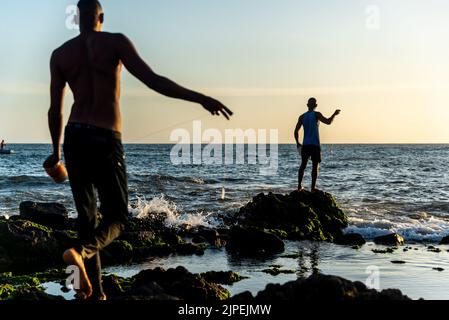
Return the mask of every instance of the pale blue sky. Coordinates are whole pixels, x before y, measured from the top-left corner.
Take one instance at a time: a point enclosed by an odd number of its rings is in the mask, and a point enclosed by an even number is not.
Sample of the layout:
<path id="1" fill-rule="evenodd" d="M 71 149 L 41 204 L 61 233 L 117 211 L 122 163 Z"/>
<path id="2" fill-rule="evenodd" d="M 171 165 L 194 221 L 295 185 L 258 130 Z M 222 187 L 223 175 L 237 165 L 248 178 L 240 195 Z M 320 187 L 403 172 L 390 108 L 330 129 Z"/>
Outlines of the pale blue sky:
<path id="1" fill-rule="evenodd" d="M 209 117 L 202 118 L 205 128 L 279 128 L 281 142 L 293 142 L 292 129 L 309 96 L 317 96 L 322 113 L 331 114 L 337 106 L 344 111 L 333 127 L 322 129 L 323 141 L 328 143 L 415 142 L 449 142 L 449 61 L 449 2 L 442 0 L 324 0 L 316 1 L 294 0 L 131 0 L 127 1 L 105 0 L 101 2 L 106 12 L 105 31 L 125 33 L 133 40 L 143 56 L 156 71 L 173 79 L 181 84 L 216 96 L 236 112 L 232 123 Z M 3 1 L 0 16 L 0 137 L 12 142 L 50 142 L 45 116 L 49 106 L 48 87 L 49 78 L 48 61 L 53 49 L 78 33 L 65 27 L 66 7 L 77 2 L 67 0 Z M 171 130 L 160 130 L 207 114 L 198 106 L 157 96 L 125 73 L 123 77 L 123 98 L 124 136 L 126 142 L 167 142 Z M 366 9 L 374 5 L 379 11 L 379 29 L 370 27 L 371 17 Z M 66 116 L 70 111 L 71 96 L 67 94 Z M 189 123 L 180 126 L 189 129 Z"/>

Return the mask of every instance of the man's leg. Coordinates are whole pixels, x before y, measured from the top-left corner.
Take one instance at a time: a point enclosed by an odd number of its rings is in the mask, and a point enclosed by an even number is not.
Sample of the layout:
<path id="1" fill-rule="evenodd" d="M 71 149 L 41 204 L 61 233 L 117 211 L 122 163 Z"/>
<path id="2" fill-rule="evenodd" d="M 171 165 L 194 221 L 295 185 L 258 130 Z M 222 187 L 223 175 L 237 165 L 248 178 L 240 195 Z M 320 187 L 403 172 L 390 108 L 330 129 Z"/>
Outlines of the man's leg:
<path id="1" fill-rule="evenodd" d="M 96 159 L 100 162 L 95 166 L 97 170 L 94 174 L 94 183 L 97 189 L 99 198 L 101 205 L 100 210 L 102 217 L 98 226 L 89 240 L 83 243 L 81 251 L 83 257 L 90 259 L 96 256 L 98 260 L 98 269 L 101 269 L 99 256 L 100 252 L 117 238 L 118 238 L 123 231 L 128 217 L 128 191 L 126 169 L 124 161 L 123 148 L 118 142 L 114 142 L 115 146 L 111 156 L 104 159 Z M 101 271 L 98 272 L 99 278 L 101 284 Z"/>
<path id="2" fill-rule="evenodd" d="M 68 165 L 68 169 L 70 178 L 70 183 L 78 215 L 77 223 L 79 244 L 81 244 L 89 240 L 93 235 L 98 222 L 97 213 L 96 194 L 93 184 L 87 180 L 82 173 L 78 171 L 72 166 Z M 69 249 L 64 254 L 64 261 L 69 264 L 77 266 L 80 270 L 80 282 L 81 286 L 80 290 L 83 295 L 81 298 L 87 299 L 94 294 L 98 294 L 98 292 L 93 292 L 101 288 L 101 284 L 96 282 L 92 285 L 91 278 L 94 282 L 96 279 L 94 261 L 89 262 L 81 254 L 81 245 L 80 247 Z"/>
<path id="3" fill-rule="evenodd" d="M 312 176 L 312 185 L 311 190 L 312 192 L 317 190 L 316 187 L 317 180 L 319 172 L 319 167 L 320 165 L 318 161 L 314 161 L 313 163 Z"/>
<path id="4" fill-rule="evenodd" d="M 298 190 L 303 190 L 302 182 L 303 180 L 306 168 L 307 168 L 308 160 L 307 158 L 303 158 L 302 161 L 301 165 L 299 169 L 298 178 Z"/>

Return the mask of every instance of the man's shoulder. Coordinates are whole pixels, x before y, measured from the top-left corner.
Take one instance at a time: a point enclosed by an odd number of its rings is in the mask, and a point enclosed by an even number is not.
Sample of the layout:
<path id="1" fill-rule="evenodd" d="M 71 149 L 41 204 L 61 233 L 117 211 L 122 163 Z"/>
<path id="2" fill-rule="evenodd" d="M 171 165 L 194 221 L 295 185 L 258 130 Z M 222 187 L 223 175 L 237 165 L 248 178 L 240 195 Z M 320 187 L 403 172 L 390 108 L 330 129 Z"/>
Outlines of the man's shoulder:
<path id="1" fill-rule="evenodd" d="M 63 54 L 69 50 L 73 49 L 74 45 L 75 46 L 79 39 L 79 36 L 76 37 L 67 41 L 53 51 L 52 55 L 54 59 L 55 58 L 58 57 Z"/>

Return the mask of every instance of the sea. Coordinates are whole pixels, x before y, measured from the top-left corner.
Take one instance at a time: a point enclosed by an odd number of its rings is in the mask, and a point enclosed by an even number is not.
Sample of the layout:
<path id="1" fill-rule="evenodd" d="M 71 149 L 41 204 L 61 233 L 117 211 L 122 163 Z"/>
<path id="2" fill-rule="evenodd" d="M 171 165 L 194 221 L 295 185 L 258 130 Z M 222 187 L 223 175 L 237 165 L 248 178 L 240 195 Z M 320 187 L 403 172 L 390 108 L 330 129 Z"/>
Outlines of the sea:
<path id="1" fill-rule="evenodd" d="M 325 243 L 287 243 L 289 253 L 298 253 L 302 258 L 292 260 L 281 256 L 262 261 L 246 260 L 235 261 L 222 250 L 208 250 L 203 257 L 150 257 L 148 261 L 137 265 L 113 267 L 108 271 L 129 277 L 144 268 L 161 266 L 166 268 L 184 264 L 191 272 L 230 270 L 238 271 L 251 278 L 229 288 L 234 293 L 248 290 L 254 293 L 263 289 L 268 282 L 282 283 L 315 271 L 343 276 L 351 280 L 369 281 L 374 273 L 380 277 L 379 288 L 397 287 L 413 298 L 449 299 L 449 277 L 443 275 L 449 271 L 449 254 L 445 248 L 439 253 L 429 252 L 428 245 L 436 246 L 442 237 L 449 235 L 449 145 L 322 145 L 323 160 L 318 183 L 318 189 L 332 193 L 351 220 L 346 232 L 360 232 L 370 243 L 358 250 Z M 222 225 L 222 217 L 232 215 L 259 193 L 289 193 L 297 188 L 297 174 L 300 158 L 295 145 L 279 145 L 276 152 L 270 152 L 271 159 L 276 159 L 276 168 L 268 174 L 260 170 L 262 165 L 255 162 L 216 164 L 197 163 L 173 164 L 173 145 L 125 145 L 130 195 L 130 212 L 138 218 L 161 212 L 167 215 L 166 224 L 173 226 L 185 224 L 216 227 Z M 0 215 L 18 215 L 21 201 L 54 202 L 65 204 L 71 215 L 76 216 L 69 184 L 56 185 L 44 172 L 42 164 L 51 152 L 51 145 L 23 144 L 7 146 L 16 152 L 11 155 L 0 155 Z M 393 232 L 401 234 L 415 248 L 405 251 L 399 249 L 395 255 L 381 255 L 371 252 L 376 246 L 371 241 L 374 237 Z M 279 264 L 296 271 L 293 275 L 270 276 L 260 271 L 273 264 Z M 304 180 L 304 187 L 310 187 L 310 166 Z M 406 263 L 394 264 L 390 261 L 399 259 Z M 245 156 L 249 159 L 248 146 L 245 146 Z M 50 291 L 54 284 L 49 284 Z"/>

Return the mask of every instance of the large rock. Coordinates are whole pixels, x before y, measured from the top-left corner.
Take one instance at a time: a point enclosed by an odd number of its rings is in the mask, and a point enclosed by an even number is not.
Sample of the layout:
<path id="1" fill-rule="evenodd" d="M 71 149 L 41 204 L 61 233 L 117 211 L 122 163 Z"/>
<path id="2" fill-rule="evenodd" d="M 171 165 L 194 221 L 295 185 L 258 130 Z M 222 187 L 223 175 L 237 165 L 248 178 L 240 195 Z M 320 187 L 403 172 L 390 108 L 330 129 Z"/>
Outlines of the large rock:
<path id="1" fill-rule="evenodd" d="M 163 289 L 165 293 L 171 296 L 179 298 L 187 302 L 196 303 L 210 303 L 217 302 L 228 299 L 230 295 L 229 291 L 218 285 L 207 281 L 199 275 L 193 274 L 189 272 L 183 267 L 179 267 L 175 269 L 170 269 L 166 271 L 160 267 L 153 270 L 144 270 L 134 277 L 134 281 L 131 292 L 154 292 L 155 283 Z"/>
<path id="2" fill-rule="evenodd" d="M 243 226 L 252 226 L 267 229 L 274 229 L 272 233 L 283 234 L 289 239 L 296 240 L 307 240 L 332 241 L 343 234 L 342 230 L 348 226 L 348 218 L 338 206 L 332 195 L 322 192 L 315 192 L 315 193 L 295 191 L 288 195 L 272 194 L 259 194 L 249 203 L 241 209 L 237 215 L 237 223 Z"/>
<path id="3" fill-rule="evenodd" d="M 56 229 L 62 230 L 67 228 L 69 220 L 68 210 L 66 209 L 64 205 L 56 203 L 45 203 L 25 202 L 20 203 L 20 215 L 22 219 L 31 221 L 51 228 Z"/>
<path id="4" fill-rule="evenodd" d="M 30 269 L 28 268 L 38 269 L 60 264 L 63 251 L 61 244 L 54 236 L 53 230 L 30 221 L 19 220 L 15 221 L 0 221 L 0 245 L 11 260 L 11 265 L 14 265 L 15 269 Z"/>
<path id="5" fill-rule="evenodd" d="M 249 227 L 247 228 L 236 226 L 231 229 L 229 233 L 229 238 L 226 247 L 229 252 L 238 254 L 244 256 L 256 256 L 276 254 L 284 252 L 285 248 L 284 242 L 276 235 L 254 228 Z"/>
<path id="6" fill-rule="evenodd" d="M 440 245 L 445 245 L 449 244 L 449 236 L 444 237 L 440 242 Z"/>
<path id="7" fill-rule="evenodd" d="M 315 274 L 306 279 L 300 279 L 282 285 L 276 284 L 270 284 L 254 298 L 247 292 L 236 296 L 231 299 L 239 301 L 258 302 L 262 301 L 271 302 L 284 302 L 299 303 L 302 301 L 335 301 L 358 300 L 410 300 L 407 296 L 403 295 L 399 290 L 390 289 L 379 292 L 373 289 L 368 289 L 365 284 L 358 282 L 354 282 L 338 277 L 319 274 Z"/>
<path id="8" fill-rule="evenodd" d="M 357 233 L 349 233 L 338 237 L 335 239 L 335 243 L 341 245 L 355 246 L 359 246 L 363 245 L 367 242 L 366 241 L 363 237 L 363 236 Z"/>
<path id="9" fill-rule="evenodd" d="M 390 234 L 383 236 L 376 237 L 374 240 L 375 243 L 380 245 L 395 246 L 400 246 L 404 245 L 405 241 L 403 237 L 400 235 L 396 233 L 392 233 L 394 234 Z"/>

